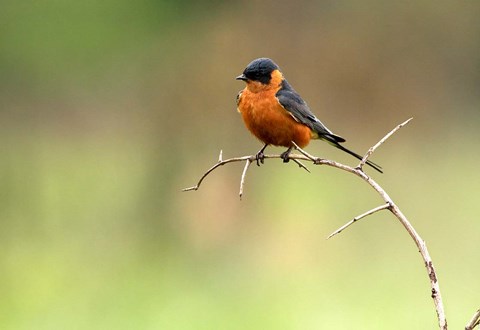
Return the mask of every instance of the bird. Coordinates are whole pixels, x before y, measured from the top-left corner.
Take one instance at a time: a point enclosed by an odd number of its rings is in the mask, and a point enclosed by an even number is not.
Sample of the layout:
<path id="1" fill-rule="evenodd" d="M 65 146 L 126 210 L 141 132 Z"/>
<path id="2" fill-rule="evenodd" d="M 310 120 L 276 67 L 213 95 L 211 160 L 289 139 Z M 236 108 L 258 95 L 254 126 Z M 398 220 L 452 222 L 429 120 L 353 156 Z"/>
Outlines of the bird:
<path id="1" fill-rule="evenodd" d="M 346 141 L 343 137 L 335 134 L 330 130 L 316 117 L 307 104 L 286 80 L 279 67 L 274 61 L 268 58 L 257 58 L 247 65 L 243 72 L 235 78 L 246 83 L 245 88 L 238 93 L 236 98 L 237 110 L 241 115 L 248 130 L 265 145 L 256 153 L 257 166 L 264 163 L 264 152 L 268 145 L 288 147 L 281 155 L 283 162 L 288 162 L 290 154 L 295 144 L 302 148 L 308 145 L 311 139 L 320 139 L 362 161 L 362 156 L 348 149 L 341 144 Z M 368 160 L 366 164 L 370 166 L 379 172 L 383 173 L 380 166 Z"/>

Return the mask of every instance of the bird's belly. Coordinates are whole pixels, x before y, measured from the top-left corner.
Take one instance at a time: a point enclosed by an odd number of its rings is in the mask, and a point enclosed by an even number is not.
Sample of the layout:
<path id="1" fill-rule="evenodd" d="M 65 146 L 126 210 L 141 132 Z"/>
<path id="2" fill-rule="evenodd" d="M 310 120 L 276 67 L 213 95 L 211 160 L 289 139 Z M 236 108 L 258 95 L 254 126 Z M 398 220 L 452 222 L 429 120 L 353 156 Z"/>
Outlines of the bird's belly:
<path id="1" fill-rule="evenodd" d="M 301 147 L 307 146 L 311 138 L 311 130 L 306 126 L 294 120 L 292 116 L 280 105 L 274 97 L 268 98 L 260 95 L 254 96 L 249 95 L 250 102 L 242 102 L 239 108 L 246 126 L 256 137 L 266 144 L 289 147 L 292 146 L 292 141 Z"/>

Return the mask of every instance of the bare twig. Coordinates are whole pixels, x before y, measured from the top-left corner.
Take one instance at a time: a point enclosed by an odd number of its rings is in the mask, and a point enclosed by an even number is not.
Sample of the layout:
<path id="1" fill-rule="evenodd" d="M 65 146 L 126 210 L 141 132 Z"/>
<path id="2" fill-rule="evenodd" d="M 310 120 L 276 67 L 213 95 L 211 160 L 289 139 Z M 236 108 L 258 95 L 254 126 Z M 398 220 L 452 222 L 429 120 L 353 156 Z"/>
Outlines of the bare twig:
<path id="1" fill-rule="evenodd" d="M 248 161 L 252 162 L 256 160 L 256 156 L 254 155 L 244 156 L 240 157 L 236 157 L 223 160 L 220 154 L 218 162 L 206 171 L 198 181 L 196 185 L 182 189 L 183 192 L 190 191 L 195 191 L 199 189 L 202 183 L 209 174 L 219 167 L 229 163 Z M 299 155 L 292 155 L 292 154 L 288 157 L 293 161 L 308 172 L 310 172 L 306 166 L 299 162 L 299 160 L 310 161 L 310 159 L 306 157 L 303 157 Z M 276 159 L 281 158 L 280 155 L 264 155 L 264 159 Z"/>
<path id="2" fill-rule="evenodd" d="M 430 283 L 431 288 L 430 295 L 434 302 L 435 309 L 437 316 L 439 328 L 442 330 L 447 330 L 447 323 L 437 275 L 431 258 L 428 251 L 425 243 L 405 216 L 383 188 L 375 181 L 363 171 L 362 167 L 373 152 L 391 136 L 401 128 L 410 122 L 411 118 L 399 125 L 386 135 L 376 144 L 369 150 L 357 167 L 348 166 L 334 161 L 313 156 L 295 145 L 296 150 L 301 154 L 290 154 L 288 159 L 295 160 L 309 161 L 316 165 L 325 165 L 337 168 L 353 174 L 361 178 L 375 190 L 383 200 L 385 204 L 366 212 L 340 228 L 330 236 L 332 236 L 346 228 L 359 219 L 367 216 L 384 209 L 388 209 L 398 220 L 404 227 L 415 243 L 421 255 L 425 265 Z M 195 186 L 184 189 L 184 191 L 197 190 L 206 176 L 220 166 L 233 162 L 246 161 L 241 180 L 240 195 L 243 195 L 243 189 L 246 173 L 251 162 L 255 161 L 255 155 L 222 160 L 219 156 L 219 162 L 213 166 L 203 175 Z M 264 159 L 281 158 L 281 155 L 265 155 Z"/>
<path id="3" fill-rule="evenodd" d="M 357 168 L 361 168 L 360 169 L 364 166 L 368 159 L 379 146 L 383 144 L 386 140 L 401 128 L 409 123 L 413 118 L 409 118 L 404 122 L 398 125 L 391 131 L 386 135 L 376 144 L 370 148 L 357 166 Z"/>
<path id="4" fill-rule="evenodd" d="M 248 159 L 247 160 L 245 164 L 244 170 L 243 170 L 240 182 L 240 188 L 239 195 L 240 199 L 242 199 L 243 193 L 243 189 L 245 181 L 246 174 L 250 165 L 252 162 L 252 160 Z"/>
<path id="5" fill-rule="evenodd" d="M 476 326 L 480 325 L 480 310 L 479 308 L 473 316 L 469 323 L 465 326 L 465 330 L 471 330 L 475 328 Z"/>
<path id="6" fill-rule="evenodd" d="M 338 234 L 351 225 L 357 221 L 365 217 L 382 210 L 387 209 L 391 206 L 387 202 L 387 204 L 382 205 L 372 209 L 356 217 L 355 217 L 350 221 L 333 232 L 326 238 L 329 239 L 334 236 Z"/>
<path id="7" fill-rule="evenodd" d="M 222 152 L 220 152 L 219 161 L 204 173 L 195 186 L 190 187 L 182 189 L 182 191 L 187 191 L 198 190 L 201 184 L 206 177 L 217 168 L 226 164 L 233 162 L 245 161 L 250 159 L 252 162 L 255 158 L 255 156 L 247 156 L 232 158 L 226 160 L 222 160 Z"/>

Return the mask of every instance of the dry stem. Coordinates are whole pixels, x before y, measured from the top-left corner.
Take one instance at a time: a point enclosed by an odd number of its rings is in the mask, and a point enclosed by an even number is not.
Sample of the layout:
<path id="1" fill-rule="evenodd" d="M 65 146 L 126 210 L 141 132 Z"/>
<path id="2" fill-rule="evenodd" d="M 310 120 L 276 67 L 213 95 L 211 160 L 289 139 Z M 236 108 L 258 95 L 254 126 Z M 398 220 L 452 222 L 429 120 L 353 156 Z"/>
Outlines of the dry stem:
<path id="1" fill-rule="evenodd" d="M 398 220 L 404 227 L 415 243 L 423 259 L 427 272 L 431 288 L 430 295 L 433 300 L 440 330 L 447 330 L 447 323 L 437 275 L 431 258 L 424 241 L 419 235 L 395 203 L 381 186 L 363 171 L 363 166 L 375 150 L 381 145 L 391 136 L 401 128 L 410 122 L 411 118 L 396 127 L 390 132 L 382 138 L 379 142 L 369 149 L 357 167 L 348 166 L 331 160 L 323 159 L 311 155 L 295 145 L 296 150 L 301 154 L 292 154 L 288 157 L 295 161 L 309 161 L 316 165 L 328 165 L 351 173 L 359 177 L 369 184 L 380 196 L 383 200 L 385 204 L 372 209 L 358 216 L 332 233 L 329 237 L 336 235 L 360 219 L 384 209 L 388 209 Z M 219 161 L 213 166 L 203 175 L 195 186 L 184 189 L 183 191 L 198 190 L 205 177 L 217 168 L 228 163 L 245 161 L 246 163 L 242 174 L 240 186 L 240 199 L 242 196 L 246 173 L 251 162 L 255 161 L 255 155 L 232 158 L 223 161 L 221 153 Z M 265 159 L 276 158 L 281 158 L 280 155 L 265 155 Z M 302 168 L 306 169 L 305 167 L 297 162 Z M 478 322 L 473 321 L 475 326 Z"/>

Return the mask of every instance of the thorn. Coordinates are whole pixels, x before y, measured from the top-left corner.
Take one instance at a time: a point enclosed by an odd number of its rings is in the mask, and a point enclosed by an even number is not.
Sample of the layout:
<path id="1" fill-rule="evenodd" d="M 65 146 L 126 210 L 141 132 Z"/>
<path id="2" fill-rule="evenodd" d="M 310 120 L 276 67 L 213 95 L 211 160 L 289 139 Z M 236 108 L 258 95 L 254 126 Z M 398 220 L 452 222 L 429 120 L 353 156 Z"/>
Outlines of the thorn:
<path id="1" fill-rule="evenodd" d="M 304 164 L 297 160 L 293 158 L 292 159 L 299 167 L 304 169 L 305 170 L 309 173 L 311 173 L 310 171 Z"/>

